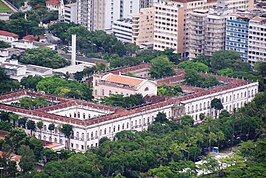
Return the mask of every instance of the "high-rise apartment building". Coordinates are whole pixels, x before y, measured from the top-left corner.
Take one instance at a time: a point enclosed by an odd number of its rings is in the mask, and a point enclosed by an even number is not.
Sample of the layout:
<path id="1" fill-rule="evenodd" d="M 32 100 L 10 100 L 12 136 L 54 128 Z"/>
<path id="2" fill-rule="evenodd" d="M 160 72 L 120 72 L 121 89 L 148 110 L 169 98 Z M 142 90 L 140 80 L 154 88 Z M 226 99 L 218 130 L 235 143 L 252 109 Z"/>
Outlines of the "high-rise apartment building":
<path id="1" fill-rule="evenodd" d="M 115 37 L 119 40 L 123 42 L 130 43 L 132 43 L 132 19 L 121 19 L 114 21 L 114 23 L 112 25 L 112 32 Z"/>
<path id="2" fill-rule="evenodd" d="M 253 18 L 249 21 L 248 44 L 248 61 L 252 64 L 253 64 L 258 61 L 266 62 L 266 18 L 264 17 L 257 16 Z"/>
<path id="3" fill-rule="evenodd" d="M 78 24 L 80 24 L 84 26 L 89 30 L 93 30 L 93 20 L 94 22 L 93 16 L 94 12 L 93 10 L 94 4 L 94 0 L 77 0 L 77 20 Z"/>
<path id="4" fill-rule="evenodd" d="M 189 59 L 192 59 L 200 55 L 206 55 L 211 56 L 215 52 L 219 50 L 223 50 L 225 45 L 226 19 L 228 11 L 226 6 L 221 6 L 214 9 L 206 10 L 196 10 L 191 13 L 187 21 L 187 29 L 188 27 L 187 34 L 188 32 L 187 39 L 187 43 L 186 48 L 189 55 L 188 56 Z"/>
<path id="5" fill-rule="evenodd" d="M 144 8 L 138 13 L 133 15 L 132 20 L 132 30 L 133 34 L 132 35 L 133 40 L 132 42 L 140 46 L 141 44 L 148 43 L 152 44 L 153 43 L 153 39 L 154 21 L 154 8 L 152 7 L 150 8 Z"/>
<path id="6" fill-rule="evenodd" d="M 251 9 L 255 6 L 253 0 L 226 0 L 222 1 L 210 0 L 160 0 L 159 3 L 154 5 L 155 9 L 154 28 L 154 46 L 153 44 L 155 50 L 164 50 L 168 48 L 174 49 L 176 53 L 181 53 L 186 57 L 188 52 L 186 48 L 188 44 L 188 30 L 187 21 L 191 13 L 195 10 L 202 10 L 212 8 L 223 5 L 228 7 L 228 11 L 234 11 L 239 8 L 244 9 Z M 224 17 L 220 18 L 217 15 L 214 20 L 212 16 L 209 16 L 210 31 L 212 27 L 211 23 L 212 21 L 217 24 L 221 22 L 225 22 Z M 210 54 L 215 50 L 214 48 L 206 52 Z M 221 35 L 217 32 L 214 36 L 224 35 L 224 31 Z M 220 44 L 216 43 L 217 48 L 222 44 L 219 42 Z M 210 42 L 210 47 L 212 47 Z M 212 36 L 207 37 L 211 38 Z M 225 27 L 225 25 L 222 26 Z"/>
<path id="7" fill-rule="evenodd" d="M 150 7 L 159 0 L 77 0 L 78 8 L 77 12 L 78 16 L 78 23 L 88 28 L 86 29 L 93 30 L 110 30 L 114 21 L 121 19 L 123 19 L 130 18 L 134 13 L 138 13 L 141 8 L 145 8 Z"/>
<path id="8" fill-rule="evenodd" d="M 239 52 L 243 61 L 247 61 L 248 59 L 248 30 L 249 22 L 250 18 L 247 15 L 249 14 L 239 13 L 237 14 L 235 14 L 228 16 L 226 23 L 226 40 L 225 49 L 228 50 L 233 50 Z"/>

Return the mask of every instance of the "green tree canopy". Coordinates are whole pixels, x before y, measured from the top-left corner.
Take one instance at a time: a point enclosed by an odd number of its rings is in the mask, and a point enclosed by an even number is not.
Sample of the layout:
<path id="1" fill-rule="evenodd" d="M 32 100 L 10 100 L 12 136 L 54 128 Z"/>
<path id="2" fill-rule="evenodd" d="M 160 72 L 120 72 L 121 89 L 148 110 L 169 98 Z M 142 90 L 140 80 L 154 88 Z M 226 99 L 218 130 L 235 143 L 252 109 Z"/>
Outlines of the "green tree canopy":
<path id="1" fill-rule="evenodd" d="M 107 105 L 120 107 L 129 108 L 140 105 L 145 103 L 145 101 L 142 95 L 141 94 L 137 94 L 124 97 L 122 96 L 124 95 L 115 94 L 117 95 L 112 95 L 108 97 L 103 97 L 105 98 L 100 99 L 100 103 Z"/>
<path id="2" fill-rule="evenodd" d="M 209 71 L 209 67 L 203 63 L 199 62 L 188 61 L 184 61 L 178 64 L 178 68 L 180 68 L 186 70 L 191 70 L 199 72 L 207 72 Z"/>
<path id="3" fill-rule="evenodd" d="M 58 54 L 57 52 L 45 47 L 41 47 L 39 48 L 33 49 L 29 49 L 24 52 L 20 57 L 19 55 L 19 62 L 27 64 L 31 64 L 36 65 L 47 67 L 54 68 L 54 69 L 59 68 L 66 66 L 70 64 L 71 63 L 59 55 Z"/>
<path id="4" fill-rule="evenodd" d="M 158 94 L 160 96 L 178 96 L 182 94 L 182 89 L 179 85 L 173 86 L 162 85 L 158 87 L 157 95 Z"/>
<path id="5" fill-rule="evenodd" d="M 194 71 L 187 71 L 185 77 L 185 82 L 189 85 L 203 88 L 207 88 L 215 86 L 219 84 L 219 82 L 216 78 L 212 76 L 206 77 L 201 76 L 201 75 Z"/>
<path id="6" fill-rule="evenodd" d="M 76 98 L 84 99 L 87 100 L 91 100 L 92 98 L 92 91 L 89 85 L 80 83 L 76 81 L 66 80 L 59 77 L 47 77 L 38 82 L 38 83 L 36 87 L 38 91 L 44 91 L 51 94 L 55 94 L 61 96 Z"/>
<path id="7" fill-rule="evenodd" d="M 44 78 L 40 76 L 35 76 L 29 75 L 31 76 L 24 77 L 22 78 L 20 84 L 27 89 L 37 90 L 36 89 L 36 87 L 39 81 L 40 81 Z"/>
<path id="8" fill-rule="evenodd" d="M 167 56 L 159 56 L 161 57 L 157 57 L 151 60 L 152 68 L 151 66 L 150 73 L 152 78 L 156 78 L 156 79 L 164 77 L 171 76 L 175 74 L 175 71 L 173 70 L 174 64 L 171 62 L 169 60 Z"/>

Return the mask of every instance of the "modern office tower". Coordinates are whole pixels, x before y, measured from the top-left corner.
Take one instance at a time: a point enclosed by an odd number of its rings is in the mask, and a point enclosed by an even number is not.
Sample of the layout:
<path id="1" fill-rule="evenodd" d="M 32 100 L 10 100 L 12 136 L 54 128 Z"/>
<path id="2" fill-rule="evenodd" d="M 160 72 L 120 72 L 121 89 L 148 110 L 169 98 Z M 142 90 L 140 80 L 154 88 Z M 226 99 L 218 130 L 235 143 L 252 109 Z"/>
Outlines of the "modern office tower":
<path id="1" fill-rule="evenodd" d="M 257 16 L 253 18 L 249 21 L 248 44 L 248 63 L 249 61 L 252 65 L 253 64 L 258 61 L 266 62 L 266 18 L 264 17 Z"/>
<path id="2" fill-rule="evenodd" d="M 139 46 L 144 45 L 148 45 L 148 43 L 152 45 L 153 44 L 153 40 L 154 20 L 154 8 L 152 7 L 150 8 L 144 8 L 138 13 L 133 15 L 132 20 L 133 24 L 132 25 L 132 32 L 133 32 L 132 36 L 133 40 L 132 42 Z"/>
<path id="3" fill-rule="evenodd" d="M 132 43 L 132 19 L 120 19 L 115 21 L 114 21 L 112 25 L 112 32 L 115 37 L 119 40 L 123 42 Z"/>
<path id="4" fill-rule="evenodd" d="M 248 35 L 249 21 L 250 19 L 248 14 L 243 13 L 239 13 L 237 14 L 229 15 L 226 21 L 226 38 L 225 49 L 228 50 L 233 50 L 239 52 L 243 61 L 247 61 L 248 59 Z"/>

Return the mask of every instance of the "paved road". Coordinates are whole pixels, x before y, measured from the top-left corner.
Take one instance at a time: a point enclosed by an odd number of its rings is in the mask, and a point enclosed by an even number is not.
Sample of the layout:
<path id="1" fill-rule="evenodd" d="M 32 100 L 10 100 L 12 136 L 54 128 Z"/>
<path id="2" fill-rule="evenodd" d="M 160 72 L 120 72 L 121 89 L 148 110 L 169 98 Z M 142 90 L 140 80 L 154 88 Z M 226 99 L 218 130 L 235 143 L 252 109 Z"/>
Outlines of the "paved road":
<path id="1" fill-rule="evenodd" d="M 8 6 L 13 12 L 19 12 L 19 10 L 13 5 L 7 1 L 5 0 L 1 0 L 4 4 Z"/>

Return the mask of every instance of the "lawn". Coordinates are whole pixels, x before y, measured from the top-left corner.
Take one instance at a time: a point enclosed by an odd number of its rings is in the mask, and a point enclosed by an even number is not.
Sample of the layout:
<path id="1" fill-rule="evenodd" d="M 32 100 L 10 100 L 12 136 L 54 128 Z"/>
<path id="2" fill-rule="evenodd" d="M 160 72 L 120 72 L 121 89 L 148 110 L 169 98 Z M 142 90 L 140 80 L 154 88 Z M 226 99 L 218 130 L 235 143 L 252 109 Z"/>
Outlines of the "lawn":
<path id="1" fill-rule="evenodd" d="M 0 0 L 0 13 L 11 12 L 13 11 L 10 9 Z"/>

